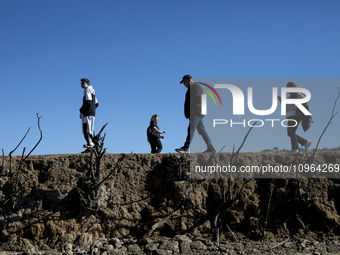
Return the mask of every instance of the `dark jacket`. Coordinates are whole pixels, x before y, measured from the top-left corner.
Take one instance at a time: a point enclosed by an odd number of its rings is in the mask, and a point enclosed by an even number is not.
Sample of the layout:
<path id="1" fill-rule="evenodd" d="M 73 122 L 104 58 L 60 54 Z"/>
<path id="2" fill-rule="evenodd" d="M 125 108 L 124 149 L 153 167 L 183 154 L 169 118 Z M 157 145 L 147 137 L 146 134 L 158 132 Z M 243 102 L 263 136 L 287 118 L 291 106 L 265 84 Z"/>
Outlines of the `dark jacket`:
<path id="1" fill-rule="evenodd" d="M 155 130 L 154 127 L 156 127 L 159 131 L 159 128 L 156 122 L 157 121 L 151 121 L 149 126 L 147 130 L 147 137 L 148 141 L 155 139 L 160 138 L 160 133 Z"/>
<path id="2" fill-rule="evenodd" d="M 295 115 L 299 121 L 300 119 L 301 121 L 303 130 L 304 130 L 305 133 L 310 127 L 312 122 L 312 116 L 310 115 L 306 115 L 298 108 L 297 108 L 293 111 L 295 111 Z M 304 98 L 305 96 L 304 94 L 300 93 L 291 93 L 289 98 Z M 308 102 L 302 104 L 307 110 L 308 111 L 310 112 L 310 110 Z M 295 105 L 287 105 L 287 109 L 289 107 L 295 107 Z"/>
<path id="3" fill-rule="evenodd" d="M 202 115 L 201 112 L 201 96 L 203 93 L 201 88 L 199 84 L 195 82 L 191 84 L 188 89 L 185 96 L 184 111 L 185 116 L 188 120 L 190 118 L 190 114 L 197 115 Z"/>
<path id="4" fill-rule="evenodd" d="M 85 89 L 84 94 L 82 107 L 80 109 L 80 113 L 81 113 L 85 116 L 95 116 L 96 110 L 96 109 L 98 106 L 98 101 L 95 95 L 95 91 L 92 86 L 90 86 Z"/>

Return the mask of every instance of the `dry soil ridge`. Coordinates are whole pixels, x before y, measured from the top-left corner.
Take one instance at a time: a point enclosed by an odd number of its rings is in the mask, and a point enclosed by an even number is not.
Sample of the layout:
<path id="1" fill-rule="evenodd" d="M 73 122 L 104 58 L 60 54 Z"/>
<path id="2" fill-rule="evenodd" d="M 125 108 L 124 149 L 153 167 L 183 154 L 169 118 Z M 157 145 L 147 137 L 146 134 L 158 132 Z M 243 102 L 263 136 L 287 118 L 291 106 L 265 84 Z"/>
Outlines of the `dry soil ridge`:
<path id="1" fill-rule="evenodd" d="M 196 155 L 168 154 L 106 154 L 102 160 L 103 178 L 112 172 L 120 158 L 125 156 L 110 178 L 96 193 L 87 194 L 90 182 L 89 167 L 89 155 L 79 154 L 60 154 L 56 155 L 31 155 L 23 165 L 18 183 L 15 209 L 8 201 L 11 193 L 11 189 L 16 181 L 17 171 L 21 157 L 17 156 L 12 158 L 13 181 L 9 174 L 9 157 L 5 156 L 0 183 L 0 231 L 1 250 L 24 251 L 29 243 L 40 250 L 59 249 L 66 243 L 72 243 L 76 248 L 86 244 L 92 244 L 100 238 L 140 238 L 148 232 L 152 226 L 176 210 L 181 208 L 179 215 L 171 219 L 153 232 L 150 238 L 172 238 L 178 235 L 187 235 L 190 239 L 198 238 L 215 241 L 212 225 L 214 213 L 223 201 L 222 179 L 208 178 L 190 179 L 189 158 Z M 238 198 L 220 214 L 220 241 L 230 242 L 257 241 L 262 239 L 262 230 L 265 221 L 271 190 L 272 194 L 264 240 L 279 243 L 291 234 L 291 241 L 302 239 L 321 242 L 328 238 L 336 239 L 340 231 L 340 215 L 339 179 L 300 179 L 300 192 L 305 201 L 299 201 L 296 194 L 297 180 L 293 178 L 276 177 L 274 184 L 272 179 L 251 179 L 239 193 L 246 180 L 241 178 L 232 180 L 232 189 L 233 197 L 239 194 Z M 237 163 L 245 165 L 258 165 L 259 163 L 284 164 L 307 162 L 311 152 L 295 155 L 280 152 L 276 153 L 241 153 Z M 315 164 L 340 164 L 340 152 L 336 151 L 316 152 Z M 231 153 L 221 153 L 218 158 L 227 164 L 230 159 Z M 204 155 L 204 161 L 213 161 L 212 155 Z M 309 190 L 309 198 L 303 196 Z M 297 211 L 300 218 L 295 217 Z"/>

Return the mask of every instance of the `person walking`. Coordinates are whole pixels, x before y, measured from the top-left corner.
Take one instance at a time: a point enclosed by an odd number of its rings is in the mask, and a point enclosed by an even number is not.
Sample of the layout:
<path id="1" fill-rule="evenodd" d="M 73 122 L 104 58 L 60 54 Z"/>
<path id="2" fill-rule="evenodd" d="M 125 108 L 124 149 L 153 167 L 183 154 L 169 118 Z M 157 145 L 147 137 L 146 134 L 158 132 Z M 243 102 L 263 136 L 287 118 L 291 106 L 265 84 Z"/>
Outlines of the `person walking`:
<path id="1" fill-rule="evenodd" d="M 304 148 L 306 152 L 307 151 L 311 145 L 311 141 L 307 140 L 296 134 L 296 131 L 300 122 L 301 122 L 303 117 L 302 114 L 304 113 L 298 114 L 299 109 L 293 104 L 287 104 L 286 107 L 286 119 L 288 119 L 287 131 L 287 135 L 290 137 L 291 143 L 291 151 L 288 152 L 291 153 L 295 153 L 299 152 L 299 149 L 298 144 L 300 144 L 305 147 Z M 304 98 L 306 96 L 305 95 L 301 93 L 288 93 L 291 95 L 287 98 L 294 99 Z M 290 87 L 297 88 L 296 84 L 292 82 L 288 82 L 286 86 L 286 87 Z M 282 97 L 278 96 L 278 99 L 281 104 L 281 98 Z"/>
<path id="2" fill-rule="evenodd" d="M 155 114 L 151 117 L 150 124 L 148 128 L 147 137 L 151 147 L 151 153 L 160 153 L 162 150 L 162 144 L 159 138 L 164 139 L 164 136 L 159 135 L 162 134 L 166 133 L 164 132 L 159 130 L 157 123 L 159 119 L 159 116 Z"/>
<path id="3" fill-rule="evenodd" d="M 199 84 L 193 80 L 192 75 L 184 75 L 180 83 L 184 85 L 187 89 L 186 96 L 185 94 L 184 113 L 186 118 L 189 119 L 189 125 L 187 131 L 187 136 L 186 140 L 184 144 L 181 148 L 175 149 L 176 152 L 183 153 L 188 153 L 189 151 L 190 144 L 194 136 L 196 129 L 200 135 L 201 135 L 207 146 L 205 153 L 211 153 L 215 152 L 215 150 L 208 135 L 206 131 L 203 123 L 203 119 L 204 115 L 201 114 L 201 100 L 202 90 Z"/>
<path id="4" fill-rule="evenodd" d="M 96 146 L 95 145 L 92 140 L 90 136 L 94 136 L 94 125 L 96 109 L 99 106 L 98 101 L 95 94 L 95 91 L 91 85 L 89 79 L 85 78 L 84 78 L 82 79 L 81 80 L 81 86 L 84 90 L 83 103 L 81 108 L 79 109 L 80 113 L 80 119 L 82 119 L 82 131 L 85 139 L 87 143 L 87 146 L 92 147 Z M 88 148 L 82 153 L 89 153 L 92 151 Z"/>

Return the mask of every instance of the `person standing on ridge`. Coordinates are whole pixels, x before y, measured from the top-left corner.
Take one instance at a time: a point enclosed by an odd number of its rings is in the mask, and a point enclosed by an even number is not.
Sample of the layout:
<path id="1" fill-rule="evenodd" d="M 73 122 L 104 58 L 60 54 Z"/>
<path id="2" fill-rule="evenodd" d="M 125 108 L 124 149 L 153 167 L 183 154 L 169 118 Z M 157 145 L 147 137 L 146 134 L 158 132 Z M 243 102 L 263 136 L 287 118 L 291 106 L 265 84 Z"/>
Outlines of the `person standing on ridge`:
<path id="1" fill-rule="evenodd" d="M 185 117 L 189 120 L 189 124 L 187 132 L 187 137 L 183 147 L 174 150 L 177 152 L 182 153 L 188 153 L 190 144 L 192 140 L 196 129 L 201 136 L 204 140 L 207 146 L 207 150 L 202 153 L 211 153 L 215 152 L 215 150 L 208 135 L 206 131 L 203 123 L 203 119 L 204 115 L 201 114 L 201 97 L 202 93 L 203 93 L 199 84 L 193 80 L 192 76 L 188 75 L 185 75 L 180 82 L 182 84 L 188 89 L 185 96 L 184 111 Z"/>
<path id="2" fill-rule="evenodd" d="M 94 125 L 96 109 L 99 106 L 98 101 L 95 95 L 95 91 L 91 85 L 89 79 L 85 78 L 81 79 L 81 86 L 84 90 L 83 102 L 82 106 L 79 111 L 80 111 L 80 119 L 82 119 L 82 131 L 85 139 L 87 143 L 87 146 L 94 147 L 95 145 L 92 140 L 90 136 L 94 136 Z M 92 151 L 91 150 L 87 148 L 83 153 L 89 153 Z"/>
<path id="3" fill-rule="evenodd" d="M 307 152 L 312 142 L 303 138 L 300 136 L 296 134 L 296 131 L 300 122 L 302 121 L 302 115 L 297 113 L 299 111 L 295 105 L 296 104 L 287 104 L 286 107 L 286 119 L 288 119 L 287 132 L 287 134 L 290 138 L 291 142 L 291 151 L 288 152 L 291 153 L 298 153 L 299 149 L 298 144 L 300 144 L 305 147 L 304 148 Z M 288 98 L 300 99 L 305 97 L 305 95 L 301 93 L 289 93 L 290 95 Z M 296 84 L 292 82 L 288 82 L 286 86 L 287 87 L 297 88 Z M 280 103 L 281 103 L 281 97 L 279 96 L 277 97 Z"/>

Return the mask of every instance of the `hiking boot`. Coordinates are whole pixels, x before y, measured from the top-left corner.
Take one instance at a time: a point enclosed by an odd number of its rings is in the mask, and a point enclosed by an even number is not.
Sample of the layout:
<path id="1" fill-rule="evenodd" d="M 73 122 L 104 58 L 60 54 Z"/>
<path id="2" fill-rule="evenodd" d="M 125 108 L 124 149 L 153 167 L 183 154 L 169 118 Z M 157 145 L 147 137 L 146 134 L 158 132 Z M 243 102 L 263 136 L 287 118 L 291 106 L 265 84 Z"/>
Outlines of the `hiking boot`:
<path id="1" fill-rule="evenodd" d="M 179 153 L 188 153 L 189 152 L 188 149 L 187 149 L 183 147 L 179 148 L 174 150 Z"/>
<path id="2" fill-rule="evenodd" d="M 312 142 L 308 140 L 305 144 L 304 147 L 305 147 L 305 151 L 309 151 L 308 150 Z"/>
<path id="3" fill-rule="evenodd" d="M 294 153 L 298 153 L 300 151 L 297 149 L 295 149 L 288 152 L 290 154 Z"/>

